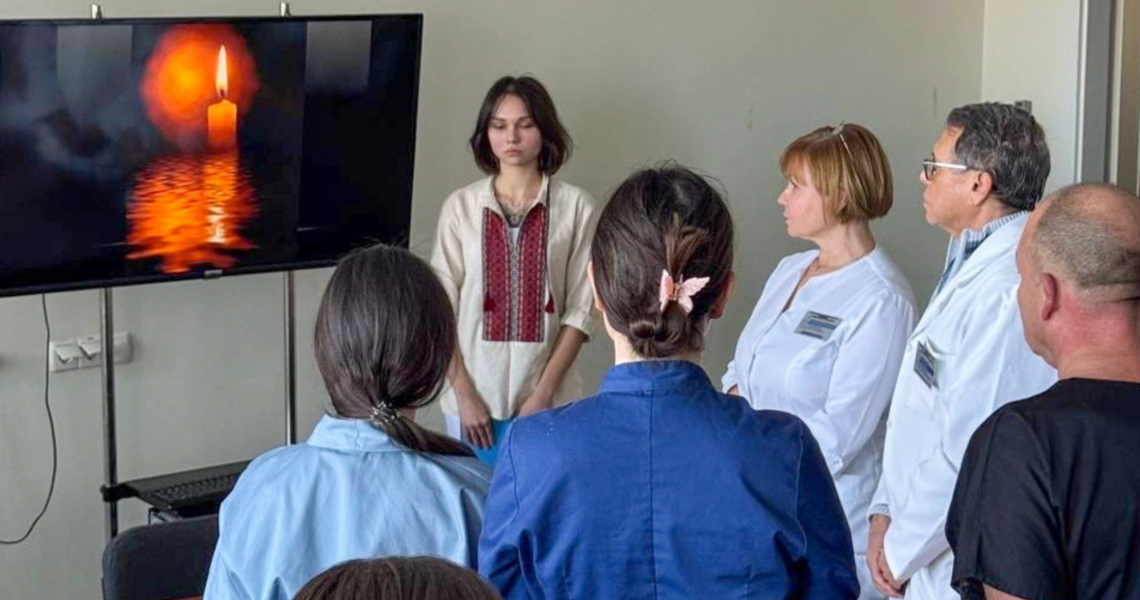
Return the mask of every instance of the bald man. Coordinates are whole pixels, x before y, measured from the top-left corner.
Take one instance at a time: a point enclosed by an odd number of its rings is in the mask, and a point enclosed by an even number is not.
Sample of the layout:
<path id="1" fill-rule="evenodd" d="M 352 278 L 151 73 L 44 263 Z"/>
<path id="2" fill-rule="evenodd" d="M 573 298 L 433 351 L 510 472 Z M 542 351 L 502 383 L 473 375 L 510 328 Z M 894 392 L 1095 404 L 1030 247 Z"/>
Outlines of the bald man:
<path id="1" fill-rule="evenodd" d="M 1026 337 L 1031 349 L 1057 369 L 1061 381 L 1038 396 L 1004 406 L 982 424 L 971 439 L 953 497 L 945 533 L 955 554 L 953 585 L 963 598 L 1048 600 L 1140 598 L 1140 198 L 1107 185 L 1081 184 L 1064 188 L 1044 200 L 1030 218 L 1017 250 L 1017 265 L 1022 278 L 1018 299 Z"/>

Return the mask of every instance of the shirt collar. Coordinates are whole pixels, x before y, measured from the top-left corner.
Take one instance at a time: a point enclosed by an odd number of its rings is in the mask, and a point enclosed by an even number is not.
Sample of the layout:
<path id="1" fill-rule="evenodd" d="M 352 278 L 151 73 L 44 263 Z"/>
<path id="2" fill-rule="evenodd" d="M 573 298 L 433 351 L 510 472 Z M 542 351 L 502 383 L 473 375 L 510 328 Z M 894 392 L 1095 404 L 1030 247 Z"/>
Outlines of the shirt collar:
<path id="1" fill-rule="evenodd" d="M 307 441 L 307 445 L 337 450 L 372 452 L 407 451 L 409 450 L 394 441 L 378 427 L 363 419 L 346 419 L 323 415 Z"/>
<path id="2" fill-rule="evenodd" d="M 480 202 L 483 207 L 489 208 L 501 214 L 502 209 L 495 197 L 493 185 L 494 175 L 486 178 L 482 191 L 479 195 Z M 537 199 L 531 206 L 545 205 L 548 197 L 548 187 L 550 186 L 551 180 L 549 176 L 544 174 L 542 184 L 538 192 Z"/>
<path id="3" fill-rule="evenodd" d="M 951 239 L 947 260 L 947 266 L 956 259 L 959 265 L 967 260 L 982 243 L 995 232 L 1004 226 L 1016 220 L 1026 213 L 1026 211 L 1017 211 L 1010 214 L 994 219 L 977 229 L 965 228 L 959 237 Z"/>
<path id="4" fill-rule="evenodd" d="M 648 393 L 660 391 L 673 392 L 707 390 L 715 391 L 706 373 L 700 365 L 686 360 L 648 360 L 620 364 L 612 367 L 607 371 L 600 388 L 600 393 L 617 392 L 633 392 Z"/>

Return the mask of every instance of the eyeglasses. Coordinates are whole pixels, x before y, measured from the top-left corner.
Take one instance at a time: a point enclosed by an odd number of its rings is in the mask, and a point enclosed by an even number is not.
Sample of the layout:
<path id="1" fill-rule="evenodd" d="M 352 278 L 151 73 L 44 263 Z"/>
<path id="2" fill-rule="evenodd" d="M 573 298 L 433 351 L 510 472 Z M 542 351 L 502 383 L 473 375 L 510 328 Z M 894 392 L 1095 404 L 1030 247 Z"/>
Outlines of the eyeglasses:
<path id="1" fill-rule="evenodd" d="M 922 164 L 924 177 L 928 180 L 932 180 L 938 169 L 949 169 L 959 171 L 978 170 L 967 165 L 961 164 L 935 161 L 933 155 L 928 159 L 923 159 Z"/>

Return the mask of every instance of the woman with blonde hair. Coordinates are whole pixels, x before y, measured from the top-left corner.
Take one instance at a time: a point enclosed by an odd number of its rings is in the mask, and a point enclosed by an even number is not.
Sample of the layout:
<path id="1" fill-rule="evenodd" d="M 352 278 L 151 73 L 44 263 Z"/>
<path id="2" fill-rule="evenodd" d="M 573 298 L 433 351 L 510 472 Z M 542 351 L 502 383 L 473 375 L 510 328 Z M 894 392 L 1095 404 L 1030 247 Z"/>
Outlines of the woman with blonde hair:
<path id="1" fill-rule="evenodd" d="M 887 215 L 892 203 L 892 179 L 887 157 L 875 135 L 855 123 L 817 129 L 793 141 L 782 154 L 779 165 L 788 183 L 778 198 L 789 236 L 811 242 L 818 248 L 784 257 L 770 276 L 743 332 L 722 380 L 724 390 L 745 397 L 754 408 L 783 410 L 804 419 L 820 446 L 846 512 L 853 539 L 863 599 L 878 597 L 861 552 L 867 547 L 869 505 L 880 474 L 885 431 L 884 420 L 901 363 L 905 344 L 915 324 L 916 303 L 908 281 L 874 238 L 868 221 Z"/>

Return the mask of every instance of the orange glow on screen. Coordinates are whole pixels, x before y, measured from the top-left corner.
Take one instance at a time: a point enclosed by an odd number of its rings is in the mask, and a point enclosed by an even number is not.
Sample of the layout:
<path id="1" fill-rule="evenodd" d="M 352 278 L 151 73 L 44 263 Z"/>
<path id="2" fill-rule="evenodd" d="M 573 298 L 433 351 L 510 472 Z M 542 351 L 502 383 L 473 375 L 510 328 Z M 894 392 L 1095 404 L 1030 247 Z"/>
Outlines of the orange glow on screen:
<path id="1" fill-rule="evenodd" d="M 132 249 L 127 259 L 160 259 L 159 271 L 170 274 L 184 273 L 193 268 L 231 268 L 237 261 L 232 252 L 251 249 L 255 247 L 239 231 L 258 211 L 255 190 L 241 167 L 237 151 L 210 154 L 204 157 L 178 156 L 163 158 L 152 163 L 137 175 L 128 212 L 129 229 L 128 242 Z"/>
<path id="2" fill-rule="evenodd" d="M 167 139 L 184 149 L 199 148 L 208 136 L 208 113 L 211 106 L 219 103 L 220 94 L 224 91 L 224 101 L 232 104 L 236 132 L 237 115 L 248 110 L 260 85 L 255 64 L 242 37 L 228 25 L 179 25 L 164 33 L 146 63 L 140 90 L 147 115 Z M 224 46 L 224 53 L 218 50 Z"/>

